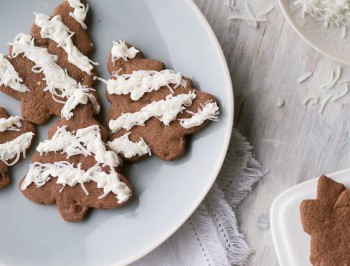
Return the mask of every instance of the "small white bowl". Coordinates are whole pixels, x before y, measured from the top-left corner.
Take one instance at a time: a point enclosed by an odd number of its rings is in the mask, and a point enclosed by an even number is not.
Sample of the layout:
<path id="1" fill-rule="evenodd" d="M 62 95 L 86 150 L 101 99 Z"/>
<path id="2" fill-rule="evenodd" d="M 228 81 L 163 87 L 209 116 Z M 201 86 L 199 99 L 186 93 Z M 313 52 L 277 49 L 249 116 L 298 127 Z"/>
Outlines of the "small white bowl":
<path id="1" fill-rule="evenodd" d="M 331 24 L 327 29 L 323 24 L 323 22 L 309 16 L 302 17 L 302 11 L 294 5 L 295 0 L 278 0 L 281 8 L 287 20 L 295 31 L 296 31 L 303 40 L 320 53 L 338 62 L 350 65 L 350 31 L 348 28 L 345 38 L 342 38 L 341 28 L 336 26 L 332 27 Z"/>

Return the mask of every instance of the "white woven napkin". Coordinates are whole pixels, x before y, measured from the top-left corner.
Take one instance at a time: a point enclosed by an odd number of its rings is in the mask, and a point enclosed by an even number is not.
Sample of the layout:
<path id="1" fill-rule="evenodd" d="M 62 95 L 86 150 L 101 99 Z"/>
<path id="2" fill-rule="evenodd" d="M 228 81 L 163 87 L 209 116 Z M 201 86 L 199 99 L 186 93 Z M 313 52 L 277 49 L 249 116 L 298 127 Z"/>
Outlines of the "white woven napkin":
<path id="1" fill-rule="evenodd" d="M 247 195 L 250 191 L 254 183 L 258 181 L 263 175 L 260 171 L 260 165 L 254 158 L 251 152 L 252 148 L 245 138 L 234 128 L 231 138 L 229 149 L 223 165 L 217 180 L 208 195 L 195 212 L 179 230 L 170 238 L 150 254 L 133 264 L 134 266 L 141 265 L 167 265 L 171 266 L 182 265 L 242 265 L 246 263 L 251 251 L 238 227 L 234 210 Z"/>

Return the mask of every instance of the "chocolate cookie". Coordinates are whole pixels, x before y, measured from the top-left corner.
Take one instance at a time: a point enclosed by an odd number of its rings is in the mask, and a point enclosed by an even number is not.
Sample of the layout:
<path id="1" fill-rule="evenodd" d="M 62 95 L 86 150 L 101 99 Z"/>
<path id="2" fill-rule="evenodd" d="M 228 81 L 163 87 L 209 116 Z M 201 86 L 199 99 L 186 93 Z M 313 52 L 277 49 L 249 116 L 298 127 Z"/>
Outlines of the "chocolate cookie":
<path id="1" fill-rule="evenodd" d="M 141 159 L 153 153 L 163 160 L 175 160 L 184 154 L 186 146 L 186 136 L 196 133 L 207 125 L 210 120 L 217 120 L 219 112 L 216 99 L 213 95 L 195 89 L 191 79 L 184 77 L 180 74 L 166 68 L 162 62 L 144 58 L 141 52 L 136 48 L 126 44 L 122 41 L 114 42 L 108 62 L 108 68 L 112 76 L 110 80 L 106 81 L 107 85 L 106 95 L 111 104 L 107 117 L 107 121 L 110 130 L 108 146 L 123 156 L 126 160 L 133 161 Z"/>
<path id="2" fill-rule="evenodd" d="M 301 204 L 300 208 L 302 224 L 305 232 L 311 235 L 311 249 L 310 262 L 314 265 L 322 265 L 326 266 L 337 265 L 350 265 L 350 244 L 349 240 L 350 236 L 349 230 L 350 226 L 350 190 L 346 190 L 343 184 L 338 183 L 325 176 L 321 176 L 318 182 L 317 192 L 317 196 L 315 200 L 304 200 Z"/>
<path id="3" fill-rule="evenodd" d="M 35 23 L 32 28 L 31 35 L 20 33 L 14 39 L 9 48 L 9 55 L 4 57 L 0 54 L 0 90 L 21 101 L 22 114 L 25 119 L 35 124 L 44 124 L 52 115 L 61 116 L 61 112 L 69 98 L 74 96 L 77 89 L 92 93 L 89 97 L 96 107 L 94 112 L 99 113 L 97 92 L 86 91 L 87 87 L 92 87 L 96 79 L 95 63 L 86 56 L 92 51 L 92 43 L 86 31 L 86 17 L 88 6 L 85 1 L 73 0 L 67 0 L 57 7 L 52 17 L 41 14 L 35 14 Z"/>
<path id="4" fill-rule="evenodd" d="M 20 184 L 20 189 L 26 197 L 34 202 L 47 205 L 56 204 L 63 219 L 74 222 L 83 220 L 90 208 L 105 209 L 118 208 L 128 203 L 134 196 L 134 191 L 126 178 L 118 173 L 122 163 L 117 154 L 106 147 L 107 132 L 93 117 L 93 108 L 91 104 L 77 106 L 70 120 L 62 119 L 49 129 L 49 140 L 40 143 L 32 160 L 29 171 Z"/>
<path id="5" fill-rule="evenodd" d="M 26 151 L 30 148 L 35 131 L 35 127 L 30 123 L 17 116 L 12 116 L 10 117 L 5 109 L 0 107 L 0 189 L 1 189 L 10 183 L 9 167 L 15 164 L 21 158 L 26 156 Z"/>

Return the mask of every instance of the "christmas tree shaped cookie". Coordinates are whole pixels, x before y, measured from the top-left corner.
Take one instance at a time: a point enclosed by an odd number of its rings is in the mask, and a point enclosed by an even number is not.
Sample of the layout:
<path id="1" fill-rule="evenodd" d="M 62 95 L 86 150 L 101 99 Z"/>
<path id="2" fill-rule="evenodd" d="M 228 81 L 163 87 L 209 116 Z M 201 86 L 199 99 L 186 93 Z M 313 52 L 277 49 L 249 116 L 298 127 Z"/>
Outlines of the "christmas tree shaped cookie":
<path id="1" fill-rule="evenodd" d="M 107 117 L 110 132 L 108 146 L 120 154 L 127 160 L 133 161 L 141 159 L 153 153 L 163 160 L 174 160 L 184 154 L 186 146 L 186 136 L 194 134 L 206 126 L 210 120 L 217 120 L 219 109 L 215 97 L 208 93 L 202 92 L 194 88 L 191 80 L 171 70 L 165 68 L 164 63 L 154 60 L 144 58 L 141 52 L 136 48 L 126 44 L 122 41 L 114 42 L 108 62 L 108 68 L 112 76 L 110 80 L 106 81 L 107 85 L 106 95 L 111 104 Z"/>
<path id="2" fill-rule="evenodd" d="M 92 49 L 92 43 L 86 31 L 86 18 L 88 7 L 85 1 L 73 0 L 67 0 L 57 7 L 52 17 L 42 14 L 35 13 L 35 21 L 30 35 L 19 33 L 10 44 L 8 57 L 0 54 L 0 90 L 21 101 L 22 116 L 27 120 L 36 124 L 44 124 L 52 115 L 61 116 L 61 112 L 69 98 L 74 98 L 75 103 L 81 101 L 81 92 L 90 93 L 87 99 L 95 105 L 95 113 L 99 113 L 97 94 L 93 91 L 89 91 L 85 88 L 92 87 L 96 79 L 95 63 L 90 60 L 88 56 Z M 74 109 L 72 105 L 66 108 Z"/>
<path id="3" fill-rule="evenodd" d="M 49 139 L 39 144 L 37 148 L 38 153 L 34 155 L 28 172 L 20 184 L 21 191 L 28 199 L 41 204 L 56 204 L 63 219 L 70 221 L 81 221 L 86 215 L 90 208 L 105 209 L 117 208 L 126 204 L 133 198 L 134 194 L 133 190 L 127 179 L 118 173 L 122 162 L 115 152 L 108 150 L 105 144 L 107 137 L 107 132 L 93 117 L 93 108 L 91 104 L 79 104 L 73 112 L 73 116 L 68 120 L 63 118 L 49 130 Z"/>
<path id="4" fill-rule="evenodd" d="M 314 200 L 304 200 L 300 207 L 302 224 L 305 232 L 311 236 L 311 249 L 310 262 L 314 265 L 350 265 L 350 256 L 349 252 L 350 248 L 350 198 L 350 190 L 346 190 L 343 184 L 338 183 L 325 176 L 321 176 L 318 182 L 317 193 L 317 198 Z"/>
<path id="5" fill-rule="evenodd" d="M 9 166 L 16 164 L 21 157 L 26 157 L 26 151 L 30 148 L 35 131 L 35 127 L 30 123 L 17 116 L 13 116 L 9 117 L 8 113 L 4 108 L 0 108 L 0 189 L 4 187 L 10 183 Z"/>

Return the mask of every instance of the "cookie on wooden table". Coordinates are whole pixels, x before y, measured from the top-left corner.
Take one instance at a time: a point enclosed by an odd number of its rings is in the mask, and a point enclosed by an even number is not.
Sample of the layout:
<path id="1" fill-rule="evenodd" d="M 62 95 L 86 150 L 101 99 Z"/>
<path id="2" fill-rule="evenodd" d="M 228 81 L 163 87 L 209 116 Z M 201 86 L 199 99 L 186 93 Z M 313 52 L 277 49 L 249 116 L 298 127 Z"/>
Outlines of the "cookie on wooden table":
<path id="1" fill-rule="evenodd" d="M 37 148 L 38 153 L 34 155 L 27 174 L 20 183 L 20 189 L 27 198 L 34 202 L 47 205 L 56 204 L 63 219 L 69 221 L 75 222 L 83 220 L 90 208 L 105 209 L 112 209 L 120 207 L 128 203 L 134 196 L 134 191 L 127 179 L 119 173 L 122 162 L 117 154 L 106 147 L 107 131 L 93 118 L 93 104 L 80 105 L 73 110 L 73 116 L 68 120 L 63 118 L 50 128 L 48 135 L 49 139 L 40 143 Z"/>
<path id="2" fill-rule="evenodd" d="M 186 136 L 191 135 L 201 130 L 212 120 L 217 120 L 219 109 L 215 97 L 208 93 L 200 91 L 194 88 L 192 80 L 166 68 L 162 62 L 145 58 L 139 50 L 132 46 L 126 44 L 122 41 L 114 42 L 108 62 L 108 68 L 112 76 L 110 80 L 106 81 L 107 85 L 106 95 L 111 104 L 107 117 L 110 132 L 108 146 L 122 155 L 125 160 L 134 161 L 147 157 L 152 153 L 164 160 L 174 160 L 180 157 L 185 153 L 186 145 Z"/>
<path id="3" fill-rule="evenodd" d="M 88 100 L 94 103 L 96 114 L 99 110 L 97 92 L 86 89 L 92 87 L 96 79 L 95 63 L 88 58 L 93 46 L 86 29 L 86 18 L 88 7 L 85 1 L 73 0 L 67 0 L 58 6 L 53 13 L 52 17 L 42 14 L 35 13 L 35 22 L 32 27 L 31 36 L 20 32 L 9 45 L 9 56 L 0 55 L 0 90 L 9 95 L 21 101 L 22 116 L 32 123 L 41 125 L 48 121 L 52 115 L 61 116 L 61 112 L 69 98 L 75 98 L 70 101 L 79 102 L 77 94 L 89 93 Z M 75 108 L 71 105 L 70 110 Z"/>
<path id="4" fill-rule="evenodd" d="M 321 176 L 318 181 L 317 196 L 315 200 L 304 200 L 301 204 L 300 208 L 302 224 L 305 232 L 311 236 L 311 249 L 310 262 L 314 265 L 322 265 L 326 266 L 341 265 L 349 265 L 350 263 L 350 203 L 350 190 L 345 188 L 343 184 L 338 183 L 331 179 L 325 176 Z"/>
<path id="5" fill-rule="evenodd" d="M 21 157 L 26 157 L 26 152 L 31 146 L 33 137 L 35 133 L 35 127 L 30 123 L 18 116 L 9 116 L 6 109 L 0 107 L 0 189 L 8 185 L 10 182 L 9 166 L 16 164 Z"/>

